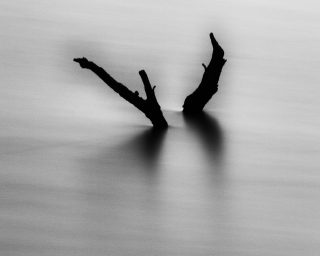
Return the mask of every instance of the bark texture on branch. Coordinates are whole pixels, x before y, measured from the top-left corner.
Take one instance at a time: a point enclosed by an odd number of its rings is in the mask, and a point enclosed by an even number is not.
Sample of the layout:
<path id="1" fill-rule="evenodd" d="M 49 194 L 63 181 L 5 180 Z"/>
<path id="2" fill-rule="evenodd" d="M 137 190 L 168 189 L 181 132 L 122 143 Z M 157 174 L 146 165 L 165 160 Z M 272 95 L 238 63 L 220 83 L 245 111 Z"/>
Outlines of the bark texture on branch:
<path id="1" fill-rule="evenodd" d="M 210 37 L 212 46 L 213 46 L 213 50 L 212 57 L 208 66 L 201 64 L 204 68 L 204 73 L 200 84 L 196 90 L 193 93 L 186 97 L 183 107 L 183 112 L 188 113 L 197 113 L 202 111 L 204 107 L 212 97 L 218 90 L 218 83 L 222 69 L 226 61 L 223 57 L 224 57 L 224 51 L 220 45 L 219 45 L 214 36 L 213 33 L 210 33 Z"/>
<path id="2" fill-rule="evenodd" d="M 84 58 L 75 58 L 74 61 L 78 63 L 82 68 L 90 70 L 103 80 L 106 84 L 123 98 L 144 113 L 146 117 L 150 120 L 154 128 L 159 129 L 164 129 L 168 127 L 168 125 L 164 117 L 160 106 L 157 101 L 154 91 L 155 87 L 156 86 L 152 87 L 145 71 L 144 70 L 138 71 L 144 85 L 144 89 L 146 94 L 146 99 L 141 98 L 138 92 L 133 92 L 125 86 L 117 81 L 109 74 L 105 70 L 94 63 L 95 62 L 90 61 L 83 57 Z"/>

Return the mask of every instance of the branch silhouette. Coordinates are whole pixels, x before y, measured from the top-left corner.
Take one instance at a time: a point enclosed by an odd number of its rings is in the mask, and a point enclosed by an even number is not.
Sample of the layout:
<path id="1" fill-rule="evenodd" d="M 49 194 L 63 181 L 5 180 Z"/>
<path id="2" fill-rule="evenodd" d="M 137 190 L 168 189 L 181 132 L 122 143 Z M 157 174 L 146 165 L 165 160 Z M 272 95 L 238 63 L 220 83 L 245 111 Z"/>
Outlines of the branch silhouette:
<path id="1" fill-rule="evenodd" d="M 92 70 L 91 71 L 94 73 L 108 85 L 112 89 L 117 93 L 123 98 L 144 113 L 146 117 L 150 120 L 153 125 L 154 129 L 164 129 L 168 127 L 167 122 L 164 117 L 155 95 L 155 86 L 152 87 L 149 80 L 145 70 L 138 71 L 144 85 L 144 89 L 146 94 L 146 100 L 139 96 L 139 92 L 133 92 L 124 85 L 115 80 L 113 77 L 102 68 L 97 65 L 93 62 L 84 57 L 82 58 L 78 58 L 72 59 L 79 64 L 81 68 Z"/>
<path id="2" fill-rule="evenodd" d="M 204 73 L 200 84 L 196 90 L 191 94 L 187 96 L 184 102 L 183 108 L 183 112 L 188 113 L 198 113 L 202 111 L 205 106 L 212 97 L 218 90 L 218 83 L 222 69 L 226 61 L 223 57 L 224 57 L 224 51 L 220 45 L 219 45 L 214 36 L 213 33 L 210 33 L 210 37 L 213 50 L 212 57 L 207 67 L 203 62 L 202 66 L 204 67 Z"/>

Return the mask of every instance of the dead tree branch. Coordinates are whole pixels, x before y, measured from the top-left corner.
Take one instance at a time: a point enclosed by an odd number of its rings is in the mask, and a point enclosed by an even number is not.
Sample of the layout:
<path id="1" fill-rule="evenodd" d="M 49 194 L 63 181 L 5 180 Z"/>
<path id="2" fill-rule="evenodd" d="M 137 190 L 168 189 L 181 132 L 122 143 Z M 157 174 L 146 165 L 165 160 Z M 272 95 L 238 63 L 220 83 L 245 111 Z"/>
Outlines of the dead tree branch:
<path id="1" fill-rule="evenodd" d="M 156 86 L 152 87 L 145 71 L 144 70 L 138 71 L 144 85 L 144 89 L 146 94 L 146 99 L 141 98 L 137 92 L 134 93 L 125 86 L 117 81 L 109 74 L 102 68 L 97 65 L 93 62 L 88 60 L 84 57 L 82 58 L 75 58 L 74 61 L 80 64 L 81 68 L 88 69 L 90 70 L 103 80 L 106 84 L 123 98 L 144 113 L 146 117 L 150 120 L 154 128 L 159 129 L 164 129 L 168 127 L 168 125 L 162 113 L 161 108 L 157 101 L 154 91 L 155 87 Z"/>
<path id="2" fill-rule="evenodd" d="M 207 103 L 218 90 L 218 83 L 222 69 L 226 61 L 223 57 L 224 57 L 224 51 L 218 43 L 212 33 L 210 33 L 210 37 L 212 46 L 213 46 L 213 50 L 212 57 L 208 66 L 201 64 L 204 68 L 204 73 L 200 84 L 196 90 L 193 93 L 186 97 L 183 107 L 183 112 L 188 113 L 194 113 L 201 112 Z"/>

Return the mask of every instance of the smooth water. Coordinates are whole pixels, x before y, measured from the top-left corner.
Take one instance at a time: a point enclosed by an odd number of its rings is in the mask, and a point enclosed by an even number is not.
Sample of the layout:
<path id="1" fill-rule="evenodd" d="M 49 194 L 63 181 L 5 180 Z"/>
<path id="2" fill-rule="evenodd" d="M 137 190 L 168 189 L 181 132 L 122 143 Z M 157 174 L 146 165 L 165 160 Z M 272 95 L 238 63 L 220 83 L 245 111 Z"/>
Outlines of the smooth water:
<path id="1" fill-rule="evenodd" d="M 0 4 L 0 255 L 46 256 L 51 255 L 242 255 L 320 255 L 320 159 L 320 131 L 319 75 L 320 61 L 319 4 L 315 1 L 149 1 L 21 1 L 2 0 Z M 157 85 L 156 94 L 171 127 L 164 133 L 153 133 L 146 118 L 102 83 L 89 71 L 81 69 L 72 59 L 85 56 L 108 70 L 113 76 L 133 90 L 142 90 L 142 84 L 138 75 L 140 68 L 146 70 L 152 83 Z M 203 73 L 202 62 L 209 63 L 211 52 L 209 34 L 212 30 L 225 50 L 227 61 L 221 77 L 219 91 L 196 122 L 183 116 L 180 111 L 185 97 L 198 85 Z"/>

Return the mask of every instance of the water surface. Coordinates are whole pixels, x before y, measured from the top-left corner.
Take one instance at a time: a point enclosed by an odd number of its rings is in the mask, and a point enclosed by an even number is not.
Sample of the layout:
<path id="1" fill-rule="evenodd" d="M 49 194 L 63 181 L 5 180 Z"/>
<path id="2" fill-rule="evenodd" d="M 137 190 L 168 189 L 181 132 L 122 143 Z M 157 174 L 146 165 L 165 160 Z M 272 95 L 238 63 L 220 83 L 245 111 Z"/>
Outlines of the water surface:
<path id="1" fill-rule="evenodd" d="M 320 57 L 319 10 L 317 1 L 205 1 L 89 1 L 4 1 L 0 2 L 0 109 L 0 255 L 93 255 L 291 255 L 318 255 L 320 251 L 319 162 L 320 145 L 319 120 L 320 108 L 318 98 Z M 154 133 L 144 116 L 116 95 L 93 75 L 72 62 L 72 58 L 86 56 L 102 66 L 132 90 L 142 90 L 142 85 L 137 71 L 145 68 L 152 83 L 157 85 L 156 93 L 171 127 L 164 133 Z M 206 113 L 194 120 L 183 116 L 180 112 L 184 98 L 199 84 L 203 70 L 201 63 L 209 63 L 211 52 L 209 34 L 212 30 L 225 50 L 227 62 L 222 74 L 218 93 L 206 108 Z"/>

